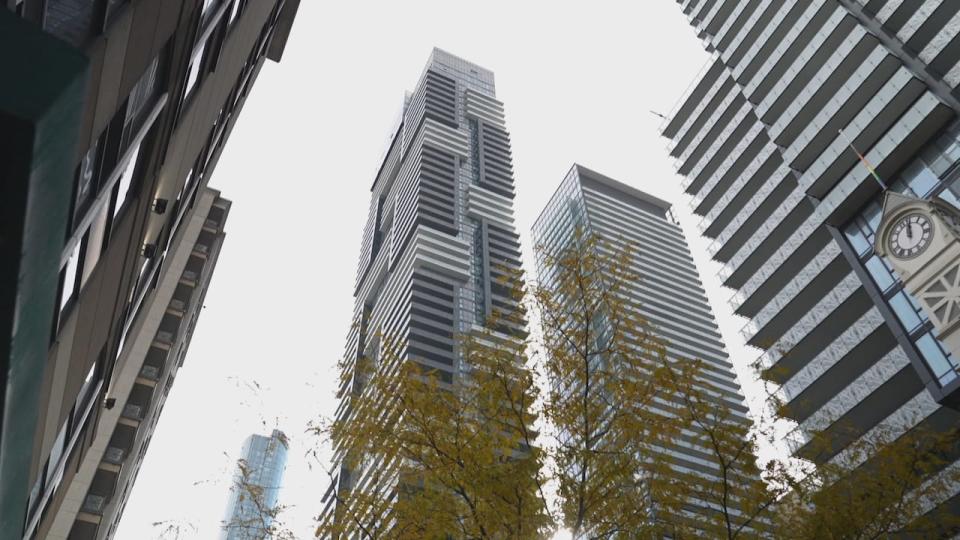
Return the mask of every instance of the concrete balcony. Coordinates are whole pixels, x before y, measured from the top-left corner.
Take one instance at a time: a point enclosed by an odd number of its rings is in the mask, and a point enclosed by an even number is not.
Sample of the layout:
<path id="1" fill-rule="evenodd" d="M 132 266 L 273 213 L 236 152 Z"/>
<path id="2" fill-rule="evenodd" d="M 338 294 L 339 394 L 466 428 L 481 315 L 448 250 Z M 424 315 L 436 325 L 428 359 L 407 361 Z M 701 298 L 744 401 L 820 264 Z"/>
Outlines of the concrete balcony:
<path id="1" fill-rule="evenodd" d="M 719 275 L 727 286 L 737 288 L 745 284 L 756 271 L 768 261 L 801 227 L 813 213 L 812 205 L 806 200 L 802 188 L 795 187 L 791 192 L 766 221 L 759 225 L 750 237 L 720 270 Z M 810 259 L 804 259 L 804 265 Z M 809 253 L 811 257 L 816 251 Z"/>
<path id="2" fill-rule="evenodd" d="M 210 252 L 210 246 L 202 243 L 198 243 L 193 246 L 192 256 L 199 257 L 203 259 L 208 259 Z"/>
<path id="3" fill-rule="evenodd" d="M 805 10 L 798 18 L 791 20 L 790 28 L 774 49 L 767 52 L 762 59 L 763 63 L 750 78 L 737 78 L 744 88 L 744 93 L 751 102 L 759 104 L 776 83 L 784 77 L 790 67 L 801 55 L 808 45 L 827 34 L 822 30 L 831 27 L 838 15 L 842 17 L 846 14 L 845 10 L 835 3 L 822 0 L 811 0 L 800 4 L 805 4 Z"/>
<path id="4" fill-rule="evenodd" d="M 712 29 L 710 33 L 712 36 L 712 41 L 717 48 L 721 49 L 725 49 L 728 44 L 747 23 L 750 17 L 762 2 L 759 0 L 740 1 L 736 0 L 726 0 L 726 2 L 729 13 L 725 15 L 721 25 Z"/>
<path id="5" fill-rule="evenodd" d="M 801 181 L 810 195 L 819 198 L 824 197 L 836 183 L 840 181 L 857 162 L 858 158 L 849 148 L 851 142 L 862 152 L 874 146 L 914 103 L 924 91 L 924 85 L 911 77 L 906 70 L 901 70 L 874 96 L 849 124 L 843 127 L 844 134 L 832 134 L 830 143 L 820 154 L 819 158 L 808 167 Z"/>
<path id="6" fill-rule="evenodd" d="M 96 540 L 99 527 L 100 516 L 91 515 L 80 513 L 77 518 L 72 527 L 69 536 L 70 540 Z"/>
<path id="7" fill-rule="evenodd" d="M 801 422 L 822 411 L 832 400 L 847 388 L 875 371 L 873 368 L 887 363 L 885 357 L 893 351 L 900 351 L 894 337 L 884 325 L 880 325 L 858 342 L 844 351 L 836 362 L 816 367 L 817 376 L 804 386 L 796 383 L 784 385 L 784 393 L 790 400 L 782 412 L 788 417 Z M 897 384 L 892 372 L 872 387 L 874 392 L 883 385 Z M 893 372 L 913 369 L 908 365 L 903 365 Z M 856 405 L 850 405 L 847 410 L 853 409 Z M 877 422 L 882 418 L 874 418 Z M 914 372 L 913 379 L 917 379 Z"/>
<path id="8" fill-rule="evenodd" d="M 776 80 L 766 81 L 758 87 L 757 98 L 763 88 L 765 92 L 757 105 L 757 114 L 767 124 L 774 122 L 797 97 L 822 67 L 831 66 L 835 68 L 838 57 L 842 57 L 857 42 L 866 34 L 841 7 L 833 12 L 816 34 L 812 36 L 799 53 L 783 71 Z"/>
<path id="9" fill-rule="evenodd" d="M 121 415 L 121 421 L 125 426 L 138 428 L 141 422 L 146 419 L 149 413 L 154 392 L 154 385 L 134 384 L 131 390 Z"/>
<path id="10" fill-rule="evenodd" d="M 775 342 L 842 281 L 850 275 L 850 269 L 845 259 L 838 254 L 833 259 L 824 261 L 812 261 L 752 319 L 741 329 L 741 335 L 747 343 L 755 346 Z"/>
<path id="11" fill-rule="evenodd" d="M 687 99 L 692 101 L 684 101 L 662 133 L 671 139 L 667 146 L 669 155 L 676 158 L 686 151 L 694 141 L 700 142 L 699 135 L 705 122 L 712 116 L 719 107 L 723 107 L 739 93 L 732 78 L 728 75 L 722 63 L 716 61 L 703 73 L 703 78 L 691 88 L 691 92 Z"/>
<path id="12" fill-rule="evenodd" d="M 728 225 L 734 217 L 744 212 L 744 207 L 751 200 L 757 198 L 758 191 L 769 191 L 768 184 L 780 184 L 784 171 L 779 170 L 783 166 L 781 156 L 774 145 L 765 145 L 761 151 L 715 203 L 699 223 L 701 232 L 709 238 L 716 238 Z"/>
<path id="13" fill-rule="evenodd" d="M 116 466 L 122 466 L 133 451 L 137 433 L 137 428 L 128 425 L 118 424 L 115 428 L 108 443 L 101 461 L 104 463 Z"/>
<path id="14" fill-rule="evenodd" d="M 220 222 L 214 219 L 208 219 L 210 218 L 204 220 L 204 223 L 202 229 L 204 231 L 213 234 L 217 234 L 220 232 L 221 224 Z"/>
<path id="15" fill-rule="evenodd" d="M 842 63 L 832 66 L 836 70 L 818 74 L 771 128 L 771 135 L 780 145 L 788 147 L 783 157 L 796 170 L 805 171 L 835 138 L 838 131 L 847 125 L 892 78 L 900 67 L 899 61 L 871 38 L 865 38 L 844 59 Z M 865 59 L 859 60 L 862 50 L 871 50 Z"/>
<path id="16" fill-rule="evenodd" d="M 716 33 L 734 10 L 734 6 L 740 2 L 731 0 L 717 0 L 708 9 L 701 10 L 697 16 L 700 22 L 695 26 L 698 36 L 703 39 Z"/>
<path id="17" fill-rule="evenodd" d="M 762 0 L 738 33 L 726 46 L 721 52 L 721 57 L 726 64 L 734 67 L 739 65 L 742 58 L 756 42 L 762 29 L 768 29 L 767 23 L 782 11 L 780 3 L 772 0 Z"/>
<path id="18" fill-rule="evenodd" d="M 98 467 L 82 503 L 76 521 L 88 525 L 99 526 L 103 515 L 116 492 L 117 483 L 119 478 L 119 469 Z M 85 531 L 91 531 L 96 534 L 96 528 L 84 526 Z M 74 538 L 73 533 L 70 538 Z"/>
<path id="19" fill-rule="evenodd" d="M 199 285 L 199 281 L 200 275 L 196 271 L 190 270 L 185 270 L 180 279 L 178 283 L 191 287 L 196 287 Z"/>
<path id="20" fill-rule="evenodd" d="M 743 85 L 748 84 L 757 74 L 760 70 L 766 66 L 763 76 L 780 57 L 775 55 L 779 44 L 783 43 L 788 39 L 794 39 L 802 27 L 816 12 L 823 5 L 825 0 L 814 0 L 810 2 L 797 2 L 788 9 L 783 9 L 780 3 L 773 3 L 781 6 L 768 21 L 763 31 L 750 46 L 733 68 L 733 77 Z M 793 21 L 792 25 L 787 21 Z"/>
<path id="21" fill-rule="evenodd" d="M 681 186 L 689 193 L 696 193 L 708 175 L 698 180 L 702 167 L 717 152 L 709 150 L 716 146 L 719 140 L 724 140 L 729 137 L 732 130 L 737 128 L 751 110 L 736 85 L 731 85 L 729 93 L 704 123 L 694 138 L 678 157 L 676 163 L 677 172 L 685 176 Z"/>
<path id="22" fill-rule="evenodd" d="M 791 379 L 800 371 L 809 368 L 810 362 L 824 351 L 825 346 L 838 339 L 873 306 L 869 296 L 862 288 L 856 275 L 850 274 L 801 318 L 775 342 L 760 344 L 767 349 L 758 361 L 758 365 L 764 370 L 764 378 L 781 383 Z M 788 392 L 792 397 L 796 392 Z"/>
<path id="23" fill-rule="evenodd" d="M 792 172 L 785 166 L 781 165 L 773 175 L 768 176 L 769 180 L 743 193 L 750 198 L 738 201 L 733 207 L 737 213 L 722 231 L 708 247 L 708 252 L 715 260 L 725 263 L 740 249 L 749 236 L 771 217 L 777 209 L 786 203 L 789 195 L 796 190 L 797 184 Z"/>
<path id="24" fill-rule="evenodd" d="M 789 402 L 804 392 L 835 365 L 849 357 L 865 342 L 869 341 L 872 335 L 884 331 L 885 323 L 878 310 L 874 307 L 865 313 L 831 342 L 824 344 L 821 351 L 811 359 L 804 359 L 804 363 L 797 362 L 792 366 L 781 367 L 774 370 L 767 369 L 764 376 L 769 380 L 782 383 L 780 390 L 782 397 Z M 784 360 L 792 360 L 785 357 L 785 351 L 770 349 L 757 361 L 761 369 L 771 368 Z M 888 348 L 893 346 L 887 331 Z M 877 356 L 866 359 L 872 362 Z"/>
<path id="25" fill-rule="evenodd" d="M 725 154 L 725 158 L 712 175 L 698 188 L 698 192 L 689 200 L 689 206 L 694 214 L 704 216 L 727 194 L 738 180 L 749 175 L 751 170 L 755 171 L 774 151 L 765 132 L 763 125 L 756 121 L 754 116 L 754 122 L 751 127 L 739 140 L 738 145 Z"/>

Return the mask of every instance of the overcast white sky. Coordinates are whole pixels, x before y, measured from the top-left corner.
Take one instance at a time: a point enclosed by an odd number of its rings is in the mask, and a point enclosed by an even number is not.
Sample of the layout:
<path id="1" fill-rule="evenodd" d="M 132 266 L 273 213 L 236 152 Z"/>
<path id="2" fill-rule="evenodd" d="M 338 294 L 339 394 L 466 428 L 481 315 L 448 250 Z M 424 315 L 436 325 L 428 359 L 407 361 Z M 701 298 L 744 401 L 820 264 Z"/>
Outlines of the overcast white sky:
<path id="1" fill-rule="evenodd" d="M 157 538 L 156 521 L 171 520 L 196 527 L 183 538 L 215 538 L 225 508 L 232 465 L 246 436 L 280 427 L 293 439 L 281 502 L 295 507 L 286 516 L 302 538 L 312 538 L 312 521 L 328 481 L 324 469 L 309 469 L 304 449 L 316 443 L 302 433 L 309 419 L 334 413 L 335 364 L 343 349 L 353 307 L 352 292 L 361 234 L 369 202 L 369 188 L 405 90 L 413 88 L 434 45 L 493 70 L 512 136 L 517 190 L 516 211 L 525 250 L 530 250 L 529 227 L 574 161 L 670 201 L 685 230 L 735 364 L 742 368 L 755 359 L 756 352 L 744 348 L 737 332 L 744 322 L 730 315 L 726 302 L 731 293 L 720 287 L 686 203 L 651 109 L 668 114 L 709 58 L 676 4 L 667 0 L 538 0 L 329 2 L 303 0 L 282 63 L 267 63 L 254 87 L 217 167 L 211 184 L 234 202 L 226 227 L 228 236 L 187 359 L 171 392 L 117 534 L 119 540 Z"/>

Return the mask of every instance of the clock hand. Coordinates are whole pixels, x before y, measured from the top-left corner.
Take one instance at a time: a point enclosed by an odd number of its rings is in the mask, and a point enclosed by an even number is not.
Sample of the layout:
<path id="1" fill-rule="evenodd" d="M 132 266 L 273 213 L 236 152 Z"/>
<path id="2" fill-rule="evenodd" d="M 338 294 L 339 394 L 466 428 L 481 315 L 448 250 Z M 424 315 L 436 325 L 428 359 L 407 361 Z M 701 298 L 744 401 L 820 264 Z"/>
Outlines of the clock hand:
<path id="1" fill-rule="evenodd" d="M 907 235 L 908 239 L 913 239 L 913 230 L 912 232 L 913 226 L 908 224 L 907 229 Z"/>

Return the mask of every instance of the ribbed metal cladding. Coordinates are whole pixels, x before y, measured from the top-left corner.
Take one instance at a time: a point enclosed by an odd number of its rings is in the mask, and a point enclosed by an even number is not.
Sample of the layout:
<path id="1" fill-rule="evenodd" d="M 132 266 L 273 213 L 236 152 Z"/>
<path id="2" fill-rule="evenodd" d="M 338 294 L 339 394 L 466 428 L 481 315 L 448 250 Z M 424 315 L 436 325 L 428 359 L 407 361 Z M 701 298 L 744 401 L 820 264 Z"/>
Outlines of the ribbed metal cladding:
<path id="1" fill-rule="evenodd" d="M 658 337 L 667 341 L 667 356 L 671 361 L 682 362 L 697 359 L 703 360 L 705 369 L 700 380 L 702 388 L 719 397 L 721 404 L 729 409 L 731 421 L 748 425 L 742 392 L 730 362 L 688 246 L 679 225 L 674 221 L 669 204 L 579 165 L 574 165 L 534 225 L 533 237 L 538 249 L 538 272 L 541 283 L 549 285 L 555 270 L 544 265 L 545 254 L 559 250 L 573 241 L 576 230 L 595 235 L 615 249 L 632 248 L 631 268 L 640 278 L 627 289 L 629 305 L 650 322 Z M 677 471 L 715 479 L 719 478 L 720 472 L 709 451 L 689 436 L 683 443 L 662 451 L 677 461 Z M 703 501 L 690 501 L 699 512 L 711 512 L 710 504 Z"/>
<path id="2" fill-rule="evenodd" d="M 355 292 L 353 326 L 347 337 L 346 358 L 349 363 L 362 358 L 379 363 L 381 340 L 388 339 L 399 349 L 400 361 L 412 361 L 434 370 L 443 381 L 451 382 L 465 372 L 456 343 L 458 335 L 481 327 L 499 310 L 510 311 L 519 307 L 502 283 L 521 270 L 520 242 L 514 225 L 512 160 L 509 135 L 505 129 L 503 104 L 496 100 L 492 72 L 435 48 L 415 90 L 410 95 L 371 188 L 371 202 L 362 237 Z M 335 444 L 334 480 L 324 499 L 323 517 L 337 513 L 336 492 L 391 490 L 391 475 L 396 473 L 396 463 L 370 463 L 360 470 L 348 470 L 343 464 L 343 449 Z M 355 393 L 364 391 L 364 381 L 355 377 L 344 380 L 337 416 L 346 419 L 351 412 L 350 400 Z M 509 334 L 522 334 L 526 328 L 505 326 L 494 329 Z M 387 475 L 375 485 L 372 481 L 373 470 Z"/>
<path id="3" fill-rule="evenodd" d="M 792 448 L 799 456 L 811 456 L 807 440 L 813 430 L 836 434 L 836 453 L 817 458 L 837 460 L 854 439 L 876 440 L 881 424 L 901 433 L 923 428 L 940 429 L 960 425 L 960 414 L 937 404 L 943 389 L 935 386 L 929 365 L 939 349 L 921 321 L 917 327 L 907 298 L 898 292 L 897 279 L 883 277 L 883 264 L 857 243 L 861 229 L 872 223 L 880 188 L 849 147 L 851 141 L 894 189 L 909 189 L 921 196 L 953 196 L 958 158 L 942 141 L 954 139 L 960 66 L 960 3 L 940 0 L 766 0 L 677 1 L 713 57 L 663 128 L 694 213 L 702 217 L 699 230 L 714 241 L 709 253 L 722 264 L 720 279 L 736 291 L 729 303 L 737 313 L 751 319 L 741 333 L 750 344 L 765 350 L 759 360 L 788 402 L 786 412 L 800 423 Z M 959 486 L 927 504 L 960 512 Z"/>

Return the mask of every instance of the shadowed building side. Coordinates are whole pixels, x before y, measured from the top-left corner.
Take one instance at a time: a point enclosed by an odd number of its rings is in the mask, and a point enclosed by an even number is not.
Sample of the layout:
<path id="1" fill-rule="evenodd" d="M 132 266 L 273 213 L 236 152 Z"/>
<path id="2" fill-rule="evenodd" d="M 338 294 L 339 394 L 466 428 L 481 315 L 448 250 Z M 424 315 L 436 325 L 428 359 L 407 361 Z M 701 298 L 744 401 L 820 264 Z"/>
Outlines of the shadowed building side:
<path id="1" fill-rule="evenodd" d="M 18 158 L 0 160 L 3 176 L 1 249 L 13 256 L 3 258 L 0 326 L 17 347 L 4 356 L 0 477 L 0 529 L 4 538 L 99 539 L 112 537 L 176 365 L 187 344 L 220 241 L 229 202 L 204 189 L 265 58 L 280 59 L 299 0 L 11 0 L 0 9 L 0 81 L 0 127 Z M 184 305 L 174 303 L 182 291 L 167 290 L 168 277 L 177 290 L 184 280 L 196 288 Z M 7 298 L 30 300 L 29 309 L 16 308 Z M 12 284 L 8 278 L 25 272 L 34 277 Z M 10 113 L 20 124 L 19 131 L 8 132 Z M 167 352 L 161 354 L 141 344 L 151 340 Z M 21 111 L 10 110 L 11 100 Z"/>

